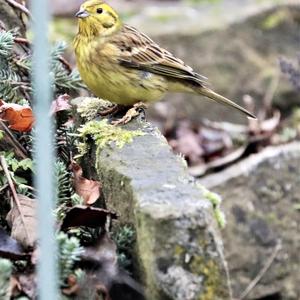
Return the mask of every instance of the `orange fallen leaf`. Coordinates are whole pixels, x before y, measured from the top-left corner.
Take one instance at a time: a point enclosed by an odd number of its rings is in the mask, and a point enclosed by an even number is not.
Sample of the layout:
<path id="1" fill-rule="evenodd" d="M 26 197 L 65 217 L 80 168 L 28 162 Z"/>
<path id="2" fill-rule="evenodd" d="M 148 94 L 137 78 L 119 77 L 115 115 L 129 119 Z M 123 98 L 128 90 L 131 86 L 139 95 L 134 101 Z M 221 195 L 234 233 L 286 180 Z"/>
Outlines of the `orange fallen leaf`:
<path id="1" fill-rule="evenodd" d="M 4 121 L 8 122 L 9 126 L 9 128 L 20 132 L 26 132 L 31 131 L 32 128 L 35 120 L 33 114 L 32 110 L 28 105 L 24 105 L 24 106 L 12 103 L 7 103 L 1 100 L 0 101 L 0 118 Z"/>
<path id="2" fill-rule="evenodd" d="M 72 170 L 74 175 L 74 185 L 76 193 L 83 198 L 85 206 L 86 205 L 91 205 L 95 203 L 100 196 L 100 190 L 102 186 L 100 182 L 98 181 L 91 180 L 87 179 L 82 176 L 83 172 L 81 167 L 75 162 L 72 162 L 71 167 Z"/>

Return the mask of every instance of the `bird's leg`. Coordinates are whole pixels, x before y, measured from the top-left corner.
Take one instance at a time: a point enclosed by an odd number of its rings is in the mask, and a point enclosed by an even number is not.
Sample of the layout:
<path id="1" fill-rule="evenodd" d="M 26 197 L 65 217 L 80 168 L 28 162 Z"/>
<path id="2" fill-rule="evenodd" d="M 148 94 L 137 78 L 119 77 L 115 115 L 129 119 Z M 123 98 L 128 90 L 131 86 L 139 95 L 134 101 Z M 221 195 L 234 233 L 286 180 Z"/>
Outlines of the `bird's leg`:
<path id="1" fill-rule="evenodd" d="M 117 113 L 119 110 L 123 108 L 124 107 L 117 104 L 115 105 L 114 105 L 111 107 L 107 108 L 107 109 L 100 112 L 99 111 L 99 115 L 103 117 L 103 116 L 107 116 L 108 115 Z"/>
<path id="2" fill-rule="evenodd" d="M 112 124 L 116 126 L 117 125 L 124 125 L 128 123 L 134 118 L 138 116 L 141 112 L 142 111 L 148 107 L 147 104 L 146 104 L 142 102 L 137 102 L 139 103 L 134 104 L 134 106 L 128 110 L 124 116 L 120 119 L 112 122 Z"/>

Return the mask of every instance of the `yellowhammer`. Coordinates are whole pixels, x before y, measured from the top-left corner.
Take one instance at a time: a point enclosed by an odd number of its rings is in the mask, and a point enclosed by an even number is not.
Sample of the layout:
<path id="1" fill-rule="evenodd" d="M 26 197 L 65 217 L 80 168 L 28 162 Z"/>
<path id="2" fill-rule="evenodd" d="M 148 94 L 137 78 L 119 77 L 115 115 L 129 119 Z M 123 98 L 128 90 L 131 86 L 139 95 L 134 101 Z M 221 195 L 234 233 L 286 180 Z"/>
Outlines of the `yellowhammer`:
<path id="1" fill-rule="evenodd" d="M 84 82 L 96 96 L 106 99 L 118 105 L 138 107 L 140 102 L 147 104 L 159 100 L 168 92 L 183 92 L 203 95 L 218 102 L 235 108 L 252 118 L 256 117 L 237 104 L 213 91 L 204 85 L 206 78 L 197 73 L 190 67 L 154 42 L 147 36 L 136 29 L 122 23 L 117 13 L 107 4 L 100 0 L 89 0 L 81 5 L 80 9 L 76 15 L 79 19 L 79 31 L 74 41 L 74 45 L 78 69 Z M 127 123 L 136 113 L 133 107 L 118 123 Z"/>

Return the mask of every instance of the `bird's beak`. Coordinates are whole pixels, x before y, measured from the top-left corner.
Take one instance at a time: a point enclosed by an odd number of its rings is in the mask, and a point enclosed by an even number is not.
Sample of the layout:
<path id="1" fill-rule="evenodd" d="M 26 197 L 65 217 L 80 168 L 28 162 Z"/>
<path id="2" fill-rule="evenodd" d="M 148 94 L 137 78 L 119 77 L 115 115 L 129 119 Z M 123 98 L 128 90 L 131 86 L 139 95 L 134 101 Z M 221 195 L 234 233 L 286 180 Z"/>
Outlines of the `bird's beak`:
<path id="1" fill-rule="evenodd" d="M 76 17 L 81 18 L 85 18 L 89 16 L 89 14 L 86 10 L 82 9 L 80 9 L 75 15 Z"/>

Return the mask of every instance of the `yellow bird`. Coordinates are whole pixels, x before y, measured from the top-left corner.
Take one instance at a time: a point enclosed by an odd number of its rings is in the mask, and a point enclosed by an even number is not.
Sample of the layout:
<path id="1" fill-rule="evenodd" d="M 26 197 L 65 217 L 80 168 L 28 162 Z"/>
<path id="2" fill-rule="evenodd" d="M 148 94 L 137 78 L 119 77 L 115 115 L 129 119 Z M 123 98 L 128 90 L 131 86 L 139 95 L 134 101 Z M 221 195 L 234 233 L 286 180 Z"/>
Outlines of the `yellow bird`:
<path id="1" fill-rule="evenodd" d="M 122 119 L 116 123 L 123 124 L 129 122 L 133 116 L 137 115 L 136 108 L 142 105 L 157 101 L 164 97 L 167 92 L 191 93 L 202 95 L 218 102 L 237 109 L 253 119 L 255 116 L 232 101 L 218 94 L 205 86 L 206 78 L 196 72 L 189 66 L 166 50 L 162 48 L 147 36 L 131 26 L 123 24 L 118 15 L 108 4 L 100 0 L 89 0 L 82 4 L 76 15 L 79 19 L 79 29 L 74 41 L 74 45 L 77 64 L 82 79 L 91 91 L 97 96 L 122 106 L 133 106 Z"/>

